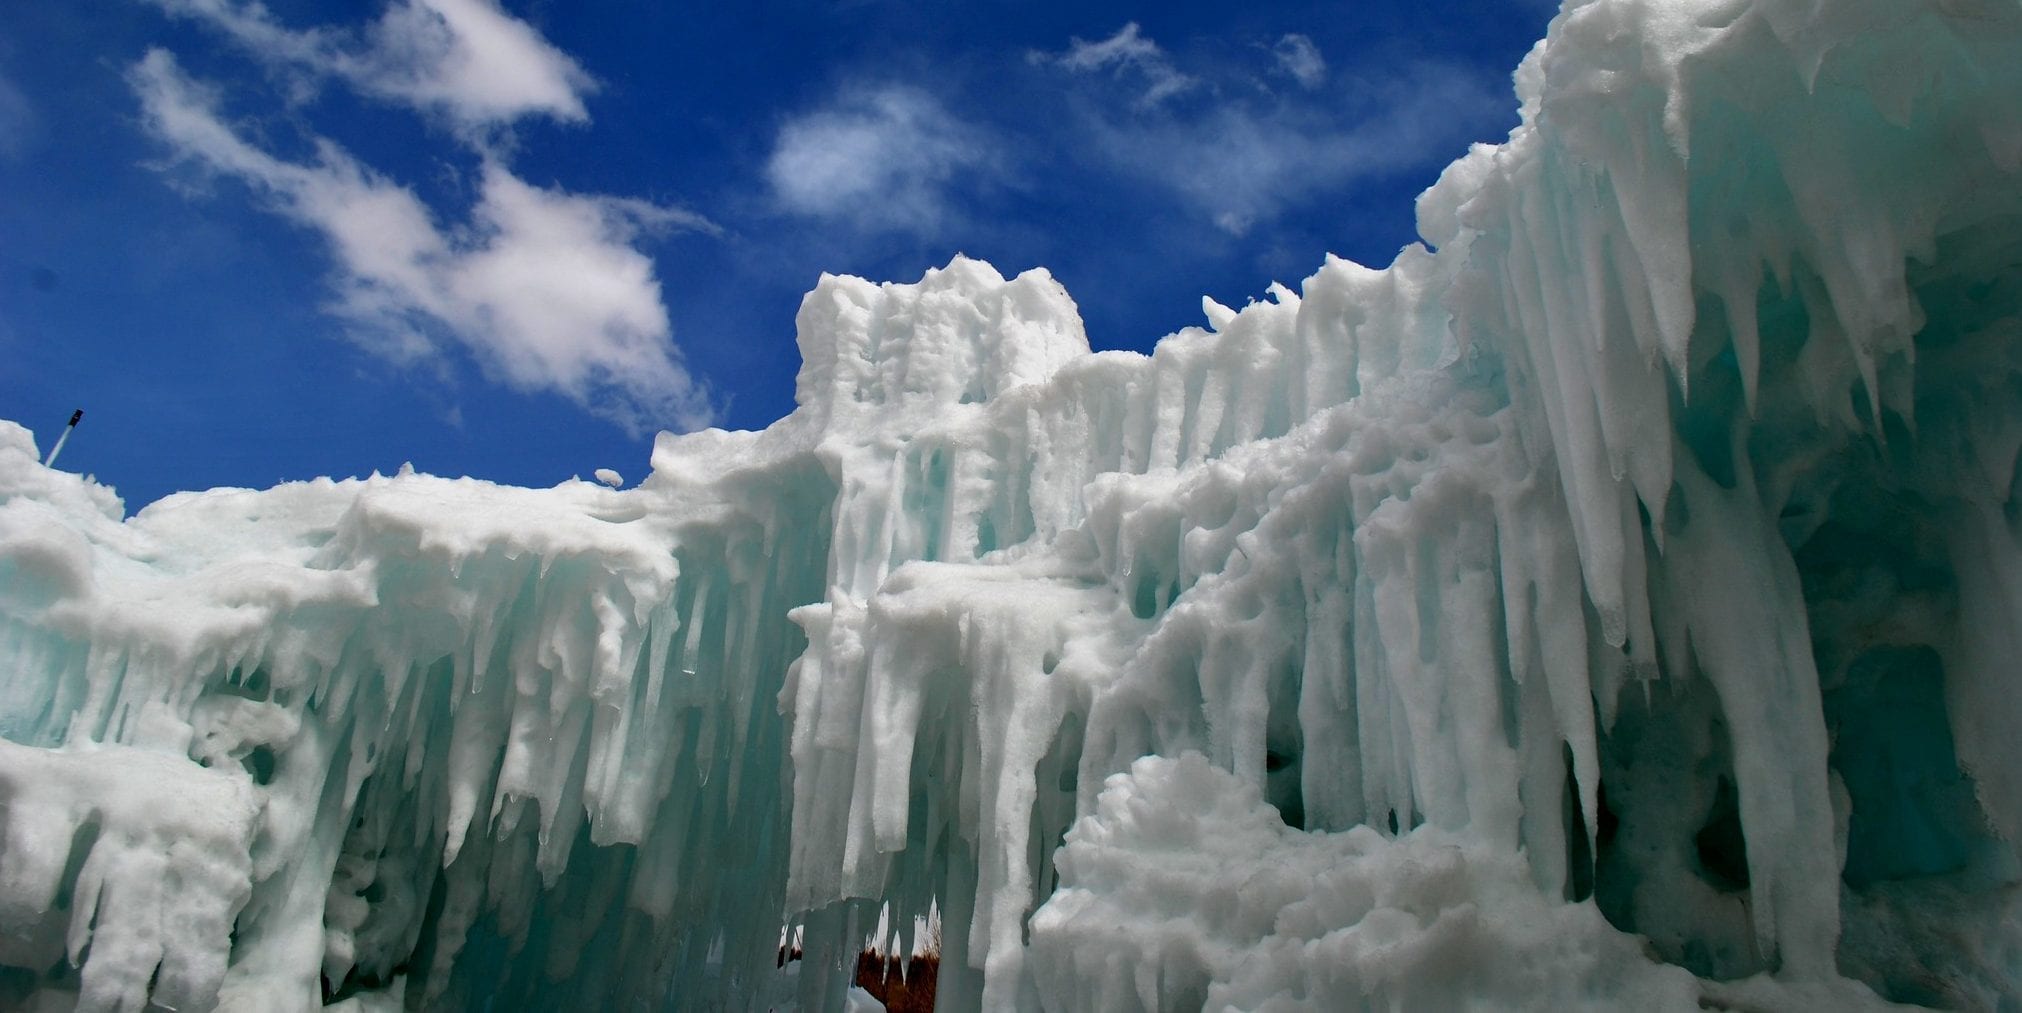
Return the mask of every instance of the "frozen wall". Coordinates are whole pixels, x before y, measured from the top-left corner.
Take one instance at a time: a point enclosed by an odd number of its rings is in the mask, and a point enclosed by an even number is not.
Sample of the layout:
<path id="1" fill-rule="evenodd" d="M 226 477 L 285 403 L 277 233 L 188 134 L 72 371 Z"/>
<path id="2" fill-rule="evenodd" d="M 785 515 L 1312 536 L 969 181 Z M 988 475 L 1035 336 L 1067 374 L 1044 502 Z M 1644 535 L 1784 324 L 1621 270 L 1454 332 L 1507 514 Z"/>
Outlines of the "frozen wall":
<path id="1" fill-rule="evenodd" d="M 82 1009 L 384 1007 L 744 1008 L 774 1003 L 782 925 L 800 933 L 799 1002 L 836 1009 L 865 932 L 937 907 L 943 918 L 942 1008 L 1844 1007 L 1892 1001 L 1978 1008 L 2022 1002 L 2022 692 L 2022 7 L 2009 0 L 1574 1 L 1516 75 L 1524 125 L 1456 162 L 1418 204 L 1424 239 L 1382 272 L 1332 259 L 1304 283 L 1165 339 L 1152 356 L 1089 352 L 1072 300 L 1041 270 L 1010 279 L 965 259 L 908 286 L 826 277 L 801 306 L 798 410 L 765 432 L 662 436 L 641 487 L 523 490 L 413 475 L 182 495 L 126 520 L 108 489 L 39 466 L 25 430 L 0 429 L 0 1004 Z"/>

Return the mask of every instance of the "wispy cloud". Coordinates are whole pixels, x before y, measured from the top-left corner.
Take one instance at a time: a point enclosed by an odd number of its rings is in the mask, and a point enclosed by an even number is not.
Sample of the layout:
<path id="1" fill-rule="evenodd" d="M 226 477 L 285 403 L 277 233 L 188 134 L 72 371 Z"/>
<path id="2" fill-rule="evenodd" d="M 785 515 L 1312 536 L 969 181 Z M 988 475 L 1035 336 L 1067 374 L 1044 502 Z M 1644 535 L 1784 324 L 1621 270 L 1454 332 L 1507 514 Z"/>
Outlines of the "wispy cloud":
<path id="1" fill-rule="evenodd" d="M 788 212 L 849 223 L 861 229 L 935 232 L 952 215 L 951 190 L 996 179 L 999 170 L 992 142 L 984 130 L 959 120 L 927 91 L 897 85 L 848 91 L 830 104 L 787 121 L 778 131 L 765 172 L 775 202 Z"/>
<path id="2" fill-rule="evenodd" d="M 1272 48 L 1279 70 L 1292 78 L 1308 90 L 1316 89 L 1325 82 L 1327 70 L 1326 63 L 1317 46 L 1310 37 L 1296 33 L 1289 33 L 1282 36 Z"/>
<path id="3" fill-rule="evenodd" d="M 479 195 L 466 223 L 445 229 L 415 193 L 373 172 L 328 140 L 319 139 L 312 163 L 287 162 L 254 145 L 221 118 L 215 94 L 185 75 L 168 52 L 153 49 L 129 74 L 148 129 L 183 159 L 243 182 L 270 199 L 278 213 L 324 236 L 335 258 L 335 308 L 364 347 L 393 361 L 411 363 L 437 357 L 447 340 L 465 348 L 488 374 L 520 390 L 557 392 L 635 432 L 662 425 L 697 429 L 713 416 L 707 394 L 686 370 L 676 349 L 652 261 L 632 245 L 643 231 L 674 228 L 714 230 L 696 214 L 631 199 L 571 193 L 529 185 L 494 160 L 484 162 Z"/>
<path id="4" fill-rule="evenodd" d="M 1506 86 L 1470 69 L 1420 62 L 1389 68 L 1381 78 L 1331 72 L 1319 46 L 1308 36 L 1286 33 L 1274 45 L 1222 50 L 1221 63 L 1181 66 L 1133 23 L 1101 43 L 1074 40 L 1064 54 L 1033 61 L 1073 72 L 1064 82 L 1080 114 L 1081 150 L 1092 152 L 1111 169 L 1167 191 L 1228 234 L 1241 235 L 1295 203 L 1376 176 L 1456 156 L 1478 128 L 1507 106 Z M 1271 74 L 1290 77 L 1300 89 L 1282 94 L 1261 84 Z M 1090 79 L 1090 71 L 1113 70 L 1112 81 Z M 1183 91 L 1190 93 L 1184 101 L 1163 101 Z M 1250 64 L 1226 57 L 1251 53 Z"/>
<path id="5" fill-rule="evenodd" d="M 552 46 L 530 25 L 503 12 L 489 0 L 397 0 L 377 21 L 361 31 L 326 27 L 295 29 L 282 25 L 262 3 L 234 0 L 151 0 L 169 13 L 206 22 L 270 65 L 300 75 L 303 85 L 322 78 L 338 78 L 362 93 L 441 115 L 465 131 L 502 125 L 525 116 L 544 116 L 568 123 L 589 120 L 582 96 L 596 89 L 594 80 L 571 57 Z"/>
<path id="6" fill-rule="evenodd" d="M 1137 103 L 1143 107 L 1155 107 L 1167 99 L 1193 88 L 1201 82 L 1177 70 L 1168 56 L 1156 43 L 1144 36 L 1136 22 L 1128 22 L 1110 38 L 1093 43 L 1073 36 L 1068 49 L 1060 55 L 1030 54 L 1035 62 L 1050 61 L 1065 69 L 1080 73 L 1091 73 L 1107 70 L 1120 79 L 1130 76 L 1143 87 Z"/>
<path id="7" fill-rule="evenodd" d="M 33 145 L 40 122 L 33 106 L 22 91 L 6 76 L 0 74 L 0 158 L 21 158 Z"/>

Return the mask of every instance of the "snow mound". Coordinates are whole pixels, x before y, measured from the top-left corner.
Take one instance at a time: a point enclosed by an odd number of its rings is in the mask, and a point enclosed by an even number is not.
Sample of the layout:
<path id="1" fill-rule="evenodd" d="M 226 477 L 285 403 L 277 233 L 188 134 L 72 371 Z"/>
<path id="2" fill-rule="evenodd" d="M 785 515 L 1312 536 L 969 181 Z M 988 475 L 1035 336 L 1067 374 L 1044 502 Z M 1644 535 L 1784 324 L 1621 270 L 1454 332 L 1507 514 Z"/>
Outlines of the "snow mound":
<path id="1" fill-rule="evenodd" d="M 1051 1009 L 1239 1009 L 1366 1008 L 1697 1009 L 1698 992 L 1686 971 L 1655 962 L 1630 938 L 1612 928 L 1591 903 L 1567 905 L 1538 891 L 1521 856 L 1428 825 L 1394 837 L 1364 825 L 1331 835 L 1290 830 L 1253 786 L 1210 764 L 1197 752 L 1174 759 L 1147 757 L 1107 780 L 1094 811 L 1070 829 L 1058 858 L 1060 888 L 1031 917 L 1034 978 Z"/>

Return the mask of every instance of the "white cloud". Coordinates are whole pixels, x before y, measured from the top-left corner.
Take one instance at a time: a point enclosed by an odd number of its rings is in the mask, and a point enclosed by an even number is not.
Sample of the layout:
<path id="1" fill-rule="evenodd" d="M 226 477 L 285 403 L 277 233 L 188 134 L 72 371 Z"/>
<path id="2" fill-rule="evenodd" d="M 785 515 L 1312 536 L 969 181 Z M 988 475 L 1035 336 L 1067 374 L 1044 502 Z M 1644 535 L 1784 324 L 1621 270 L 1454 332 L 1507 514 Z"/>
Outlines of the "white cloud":
<path id="1" fill-rule="evenodd" d="M 1463 152 L 1471 129 L 1508 104 L 1502 92 L 1473 74 L 1443 65 L 1411 66 L 1381 89 L 1381 101 L 1362 101 L 1363 117 L 1344 115 L 1336 101 L 1261 106 L 1232 100 L 1218 103 L 1195 118 L 1097 119 L 1091 126 L 1099 149 L 1122 170 L 1167 188 L 1229 234 L 1240 235 L 1302 198 Z"/>
<path id="2" fill-rule="evenodd" d="M 261 3 L 236 0 L 152 0 L 168 12 L 207 22 L 268 63 L 317 78 L 336 77 L 365 94 L 439 114 L 466 130 L 505 124 L 524 116 L 542 115 L 566 122 L 585 122 L 589 116 L 581 98 L 596 87 L 590 75 L 525 22 L 510 16 L 489 0 L 398 0 L 364 32 L 329 28 L 291 29 L 279 23 Z"/>
<path id="3" fill-rule="evenodd" d="M 445 338 L 461 344 L 489 374 L 523 391 L 554 391 L 636 432 L 661 424 L 687 429 L 709 424 L 709 398 L 681 364 L 651 260 L 632 245 L 642 229 L 715 228 L 697 215 L 629 199 L 575 194 L 531 186 L 494 161 L 484 165 L 479 197 L 468 224 L 445 230 L 415 193 L 376 174 L 330 142 L 319 140 L 317 160 L 307 165 L 279 159 L 248 142 L 220 118 L 214 95 L 182 73 L 170 54 L 157 48 L 129 72 L 149 130 L 185 159 L 242 181 L 272 199 L 279 213 L 324 235 L 337 262 L 335 310 L 349 321 L 354 339 L 378 354 L 405 363 L 439 356 Z"/>
<path id="4" fill-rule="evenodd" d="M 1506 86 L 1470 70 L 1424 62 L 1386 68 L 1381 78 L 1331 73 L 1315 41 L 1303 34 L 1285 33 L 1274 45 L 1222 50 L 1224 60 L 1181 67 L 1133 22 L 1108 39 L 1093 43 L 1074 38 L 1064 55 L 1033 55 L 1033 63 L 1059 67 L 1076 75 L 1071 91 L 1080 122 L 1081 146 L 1117 172 L 1166 191 L 1223 231 L 1239 236 L 1294 203 L 1375 176 L 1459 155 L 1476 130 L 1508 105 Z M 1262 76 L 1273 73 L 1287 75 L 1303 87 L 1285 95 L 1259 85 Z M 1163 99 L 1190 89 L 1200 93 L 1185 103 L 1164 103 Z M 1088 74 L 1109 70 L 1114 83 L 1081 80 Z"/>
<path id="5" fill-rule="evenodd" d="M 1315 43 L 1306 35 L 1295 33 L 1288 33 L 1280 38 L 1272 50 L 1281 71 L 1290 76 L 1306 89 L 1313 90 L 1325 82 L 1327 68 L 1325 61 Z"/>
<path id="6" fill-rule="evenodd" d="M 984 181 L 998 174 L 992 148 L 984 132 L 958 120 L 927 92 L 892 85 L 880 89 L 850 91 L 829 106 L 786 122 L 779 131 L 765 170 L 776 203 L 790 212 L 852 223 L 860 228 L 906 230 L 927 233 L 939 228 L 951 214 L 948 190 L 962 181 Z"/>
<path id="7" fill-rule="evenodd" d="M 1177 70 L 1163 50 L 1153 41 L 1143 36 L 1137 23 L 1129 22 L 1110 38 L 1097 42 L 1090 42 L 1072 36 L 1068 51 L 1053 59 L 1059 66 L 1075 72 L 1090 73 L 1108 69 L 1121 78 L 1126 72 L 1133 72 L 1143 79 L 1144 90 L 1137 102 L 1144 107 L 1155 107 L 1166 99 L 1195 87 L 1199 80 Z"/>

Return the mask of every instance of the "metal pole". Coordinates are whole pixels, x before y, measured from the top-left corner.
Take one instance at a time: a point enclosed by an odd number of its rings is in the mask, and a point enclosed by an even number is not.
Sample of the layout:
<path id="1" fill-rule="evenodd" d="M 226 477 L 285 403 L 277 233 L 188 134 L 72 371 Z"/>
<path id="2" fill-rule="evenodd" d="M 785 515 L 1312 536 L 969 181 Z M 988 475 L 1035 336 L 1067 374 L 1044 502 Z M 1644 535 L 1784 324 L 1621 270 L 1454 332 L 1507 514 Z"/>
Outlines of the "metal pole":
<path id="1" fill-rule="evenodd" d="M 83 409 L 75 409 L 70 419 L 64 430 L 48 455 L 44 463 L 44 467 L 52 467 L 69 437 L 79 423 L 83 414 Z"/>

